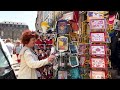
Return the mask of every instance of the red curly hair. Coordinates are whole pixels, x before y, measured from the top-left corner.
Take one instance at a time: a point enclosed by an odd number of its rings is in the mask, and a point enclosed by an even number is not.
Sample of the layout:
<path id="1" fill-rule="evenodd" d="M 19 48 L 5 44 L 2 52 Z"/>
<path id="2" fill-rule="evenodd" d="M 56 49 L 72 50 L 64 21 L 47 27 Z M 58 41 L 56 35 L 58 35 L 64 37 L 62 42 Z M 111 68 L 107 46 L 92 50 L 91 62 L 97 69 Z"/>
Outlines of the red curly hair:
<path id="1" fill-rule="evenodd" d="M 21 43 L 23 43 L 23 45 L 28 44 L 31 38 L 36 38 L 37 40 L 39 35 L 34 31 L 26 30 L 21 34 L 23 35 L 19 38 L 21 39 Z"/>

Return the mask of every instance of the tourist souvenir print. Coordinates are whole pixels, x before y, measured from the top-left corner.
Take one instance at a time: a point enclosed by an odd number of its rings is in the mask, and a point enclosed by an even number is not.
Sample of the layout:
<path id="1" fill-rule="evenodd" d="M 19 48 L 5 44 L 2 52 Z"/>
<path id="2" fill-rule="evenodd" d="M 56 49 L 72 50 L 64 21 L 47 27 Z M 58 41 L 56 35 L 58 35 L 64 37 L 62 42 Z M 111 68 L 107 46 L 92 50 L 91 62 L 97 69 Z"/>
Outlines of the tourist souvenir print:
<path id="1" fill-rule="evenodd" d="M 94 58 L 92 57 L 90 60 L 90 64 L 91 68 L 100 68 L 105 69 L 107 67 L 106 65 L 107 61 L 106 63 L 106 58 L 102 57 L 104 58 L 96 58 L 98 57 Z"/>
<path id="2" fill-rule="evenodd" d="M 93 55 L 106 55 L 106 49 L 105 45 L 99 45 L 95 44 L 97 45 L 93 44 L 90 46 L 90 54 Z"/>
<path id="3" fill-rule="evenodd" d="M 91 31 L 92 29 L 96 30 L 105 29 L 107 28 L 106 21 L 105 19 L 91 19 L 90 22 L 90 27 Z"/>
<path id="4" fill-rule="evenodd" d="M 70 66 L 73 67 L 79 66 L 79 62 L 77 56 L 70 56 L 69 59 Z"/>
<path id="5" fill-rule="evenodd" d="M 77 54 L 78 53 L 77 49 L 78 50 L 76 45 L 71 44 L 69 45 L 70 53 L 73 54 Z"/>
<path id="6" fill-rule="evenodd" d="M 105 71 L 91 71 L 90 74 L 90 79 L 106 79 L 106 76 Z"/>
<path id="7" fill-rule="evenodd" d="M 57 28 L 57 34 L 68 34 L 67 21 L 65 20 L 59 20 L 57 23 L 56 30 Z"/>
<path id="8" fill-rule="evenodd" d="M 87 22 L 90 22 L 91 19 L 103 19 L 104 17 L 104 11 L 87 11 Z"/>
<path id="9" fill-rule="evenodd" d="M 106 41 L 105 38 L 105 33 L 103 32 L 91 32 L 90 35 L 90 42 L 105 42 Z"/>
<path id="10" fill-rule="evenodd" d="M 85 44 L 79 44 L 78 48 L 78 52 L 80 56 L 81 55 L 85 54 L 86 46 Z"/>
<path id="11" fill-rule="evenodd" d="M 81 56 L 80 59 L 80 66 L 84 66 L 86 59 L 86 57 L 85 56 Z"/>
<path id="12" fill-rule="evenodd" d="M 67 71 L 58 71 L 58 79 L 67 79 Z"/>
<path id="13" fill-rule="evenodd" d="M 68 49 L 68 38 L 63 36 L 61 36 L 57 38 L 57 50 L 61 52 L 67 51 Z"/>

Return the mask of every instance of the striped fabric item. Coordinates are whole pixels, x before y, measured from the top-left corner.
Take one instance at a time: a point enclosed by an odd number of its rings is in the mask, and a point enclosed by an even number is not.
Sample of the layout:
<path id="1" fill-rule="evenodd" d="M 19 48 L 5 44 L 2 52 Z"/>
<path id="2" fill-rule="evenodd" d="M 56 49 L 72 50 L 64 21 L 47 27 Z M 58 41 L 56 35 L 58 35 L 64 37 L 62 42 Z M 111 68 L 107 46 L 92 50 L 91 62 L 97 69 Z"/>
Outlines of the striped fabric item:
<path id="1" fill-rule="evenodd" d="M 18 77 L 18 73 L 20 66 L 21 65 L 17 63 L 13 65 L 12 66 L 13 70 L 16 76 L 17 77 Z"/>
<path id="2" fill-rule="evenodd" d="M 116 15 L 109 15 L 109 24 L 114 24 L 115 16 Z"/>

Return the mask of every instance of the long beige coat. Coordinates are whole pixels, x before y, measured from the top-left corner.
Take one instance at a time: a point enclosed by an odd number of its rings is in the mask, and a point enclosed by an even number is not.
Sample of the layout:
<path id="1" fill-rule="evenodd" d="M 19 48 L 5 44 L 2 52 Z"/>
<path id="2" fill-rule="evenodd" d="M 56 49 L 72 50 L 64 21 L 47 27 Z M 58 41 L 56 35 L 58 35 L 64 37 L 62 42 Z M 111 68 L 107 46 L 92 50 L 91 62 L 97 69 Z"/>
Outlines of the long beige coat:
<path id="1" fill-rule="evenodd" d="M 24 46 L 20 52 L 19 57 L 21 59 L 20 68 L 18 75 L 18 79 L 37 79 L 37 73 L 36 68 L 42 67 L 43 66 L 49 63 L 48 60 L 48 59 L 41 60 L 39 61 L 37 57 L 30 49 L 31 48 L 25 47 Z"/>

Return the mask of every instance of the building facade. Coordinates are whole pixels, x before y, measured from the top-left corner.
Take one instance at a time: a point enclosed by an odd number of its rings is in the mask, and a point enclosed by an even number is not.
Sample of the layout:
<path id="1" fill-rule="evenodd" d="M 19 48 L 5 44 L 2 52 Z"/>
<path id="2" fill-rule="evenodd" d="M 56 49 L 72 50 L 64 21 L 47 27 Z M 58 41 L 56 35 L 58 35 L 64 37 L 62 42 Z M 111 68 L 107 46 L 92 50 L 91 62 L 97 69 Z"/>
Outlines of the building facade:
<path id="1" fill-rule="evenodd" d="M 19 39 L 21 35 L 24 30 L 29 29 L 28 25 L 24 24 L 26 23 L 14 22 L 10 22 L 4 21 L 6 22 L 1 22 L 0 25 L 0 35 L 2 39 L 6 39 L 9 38 L 15 40 Z"/>
<path id="2" fill-rule="evenodd" d="M 35 26 L 36 27 L 36 31 L 43 29 L 42 28 L 41 29 L 40 24 L 43 20 L 43 11 L 37 11 L 37 16 Z"/>
<path id="3" fill-rule="evenodd" d="M 37 16 L 35 25 L 36 29 L 37 30 L 35 31 L 42 30 L 41 25 L 40 27 L 41 22 L 45 21 L 49 23 L 48 24 L 51 26 L 53 21 L 54 15 L 54 11 L 37 11 Z"/>
<path id="4" fill-rule="evenodd" d="M 39 11 L 38 10 L 37 15 L 35 26 L 36 26 L 36 31 L 41 30 L 42 30 L 41 25 L 40 27 L 40 23 L 44 21 L 48 22 L 48 23 L 51 28 L 55 28 L 56 21 L 60 19 L 63 15 L 64 14 L 72 11 Z"/>

